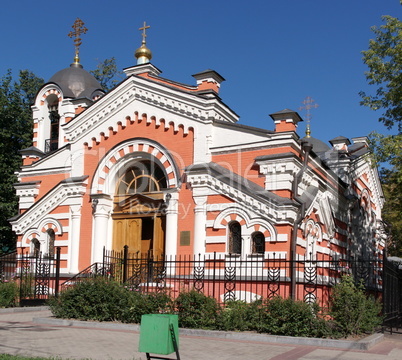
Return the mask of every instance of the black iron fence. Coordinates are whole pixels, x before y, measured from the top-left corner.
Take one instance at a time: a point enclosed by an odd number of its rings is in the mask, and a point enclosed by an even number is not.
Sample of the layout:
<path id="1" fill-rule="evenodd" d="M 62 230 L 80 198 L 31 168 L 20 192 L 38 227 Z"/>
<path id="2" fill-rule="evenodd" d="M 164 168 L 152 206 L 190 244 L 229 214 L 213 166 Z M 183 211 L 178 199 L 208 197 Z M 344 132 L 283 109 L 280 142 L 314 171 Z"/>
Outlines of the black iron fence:
<path id="1" fill-rule="evenodd" d="M 297 261 L 288 260 L 279 254 L 272 254 L 270 258 L 265 258 L 261 255 L 250 256 L 245 259 L 235 255 L 212 254 L 204 256 L 195 256 L 155 257 L 129 253 L 127 247 L 123 252 L 105 251 L 103 263 L 94 264 L 83 273 L 65 284 L 70 285 L 89 276 L 101 275 L 111 277 L 137 291 L 146 292 L 164 291 L 170 294 L 174 299 L 181 291 L 195 290 L 216 298 L 219 303 L 223 303 L 236 299 L 249 302 L 261 298 L 270 298 L 277 295 L 284 297 L 293 297 L 310 303 L 316 302 L 325 308 L 329 304 L 332 287 L 340 281 L 343 274 L 352 274 L 357 282 L 362 282 L 368 292 L 377 297 L 381 296 L 383 289 L 383 262 L 377 259 L 369 260 L 351 259 L 333 260 L 323 257 L 319 259 L 306 259 L 302 257 Z M 293 281 L 296 285 L 292 295 L 292 276 L 296 277 Z"/>
<path id="2" fill-rule="evenodd" d="M 383 264 L 384 268 L 383 274 L 383 303 L 384 325 L 390 329 L 392 334 L 393 328 L 397 328 L 402 326 L 402 271 L 401 264 L 389 261 L 390 260 L 385 259 Z"/>
<path id="3" fill-rule="evenodd" d="M 254 255 L 243 258 L 237 255 L 209 254 L 205 256 L 195 256 L 155 257 L 129 253 L 126 246 L 123 252 L 104 251 L 103 262 L 93 264 L 62 284 L 61 289 L 71 286 L 78 282 L 88 278 L 99 276 L 112 278 L 135 291 L 146 293 L 165 291 L 175 299 L 182 291 L 195 290 L 213 297 L 222 304 L 235 299 L 249 302 L 261 298 L 271 298 L 278 295 L 285 298 L 290 296 L 310 303 L 315 302 L 324 308 L 328 307 L 333 286 L 339 282 L 344 274 L 351 274 L 357 282 L 363 282 L 367 292 L 383 301 L 384 324 L 392 328 L 401 326 L 402 306 L 402 271 L 399 266 L 386 260 L 372 259 L 330 259 L 324 256 L 314 259 L 306 259 L 302 257 L 295 261 L 286 259 L 280 254 L 273 254 L 268 259 L 262 255 Z M 59 290 L 60 268 L 60 247 L 55 256 L 22 254 L 13 253 L 0 257 L 0 282 L 13 281 L 18 282 L 20 290 L 20 301 L 22 305 L 43 303 L 51 294 L 57 295 Z"/>
<path id="4" fill-rule="evenodd" d="M 60 252 L 60 248 L 57 248 L 57 252 L 55 256 L 50 256 L 46 254 L 38 254 L 20 253 L 14 252 L 0 257 L 0 282 L 7 282 L 11 281 L 16 282 L 19 286 L 19 301 L 21 306 L 32 305 L 36 305 L 44 303 L 48 298 L 52 294 L 57 296 L 59 287 Z"/>

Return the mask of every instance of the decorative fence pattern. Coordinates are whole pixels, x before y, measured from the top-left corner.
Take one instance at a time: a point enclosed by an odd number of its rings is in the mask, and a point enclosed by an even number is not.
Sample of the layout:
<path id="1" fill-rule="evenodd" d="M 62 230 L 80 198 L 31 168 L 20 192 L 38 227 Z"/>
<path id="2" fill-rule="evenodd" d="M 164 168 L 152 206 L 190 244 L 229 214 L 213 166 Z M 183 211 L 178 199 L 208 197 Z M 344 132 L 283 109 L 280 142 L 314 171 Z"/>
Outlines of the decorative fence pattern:
<path id="1" fill-rule="evenodd" d="M 56 256 L 50 256 L 42 254 L 33 255 L 27 253 L 19 254 L 15 252 L 0 257 L 0 282 L 14 281 L 18 283 L 20 291 L 20 304 L 23 306 L 40 304 L 45 302 L 51 294 L 58 295 L 59 279 L 60 248 L 57 248 L 57 252 Z"/>
<path id="2" fill-rule="evenodd" d="M 384 281 L 383 290 L 383 310 L 384 320 L 383 324 L 390 329 L 392 334 L 393 327 L 397 328 L 402 326 L 402 268 L 400 264 L 393 263 L 386 259 L 384 260 L 383 283 Z"/>
<path id="3" fill-rule="evenodd" d="M 85 279 L 98 276 L 108 277 L 128 286 L 133 290 L 146 293 L 166 291 L 175 299 L 182 291 L 195 290 L 216 298 L 219 303 L 223 304 L 228 301 L 237 299 L 249 302 L 261 298 L 270 298 L 277 295 L 285 298 L 290 296 L 310 303 L 317 302 L 323 309 L 328 306 L 333 286 L 339 282 L 343 274 L 351 274 L 357 282 L 362 281 L 367 291 L 383 301 L 384 325 L 391 328 L 401 326 L 402 322 L 402 269 L 397 265 L 386 260 L 372 259 L 365 260 L 355 259 L 342 260 L 316 259 L 312 260 L 301 258 L 296 261 L 287 260 L 280 255 L 273 254 L 268 260 L 261 255 L 252 256 L 244 259 L 234 255 L 219 256 L 215 253 L 204 257 L 184 256 L 155 258 L 151 256 L 142 257 L 137 254 L 130 254 L 126 246 L 123 252 L 104 251 L 103 262 L 93 264 L 62 284 L 61 290 Z M 42 303 L 51 295 L 57 295 L 59 290 L 60 268 L 60 248 L 55 257 L 13 253 L 0 257 L 0 282 L 15 281 L 20 285 L 20 305 L 37 304 Z"/>
<path id="4" fill-rule="evenodd" d="M 144 292 L 166 291 L 173 297 L 177 296 L 180 292 L 193 289 L 213 297 L 220 303 L 237 299 L 249 302 L 261 298 L 270 298 L 277 295 L 284 297 L 292 296 L 296 299 L 302 300 L 310 303 L 317 302 L 323 307 L 328 307 L 332 287 L 340 281 L 342 274 L 352 274 L 357 281 L 363 281 L 367 291 L 378 297 L 382 291 L 382 261 L 376 260 L 335 260 L 321 259 L 307 260 L 303 258 L 296 261 L 288 260 L 274 254 L 271 258 L 267 259 L 260 256 L 253 256 L 245 259 L 232 255 L 220 256 L 213 254 L 204 257 L 186 256 L 180 256 L 169 258 L 140 257 L 136 254 L 129 254 L 127 248 L 121 252 L 105 252 L 103 264 L 97 264 L 103 273 L 130 287 L 134 290 Z M 292 282 L 294 289 L 292 295 Z M 291 280 L 294 273 L 295 279 Z"/>

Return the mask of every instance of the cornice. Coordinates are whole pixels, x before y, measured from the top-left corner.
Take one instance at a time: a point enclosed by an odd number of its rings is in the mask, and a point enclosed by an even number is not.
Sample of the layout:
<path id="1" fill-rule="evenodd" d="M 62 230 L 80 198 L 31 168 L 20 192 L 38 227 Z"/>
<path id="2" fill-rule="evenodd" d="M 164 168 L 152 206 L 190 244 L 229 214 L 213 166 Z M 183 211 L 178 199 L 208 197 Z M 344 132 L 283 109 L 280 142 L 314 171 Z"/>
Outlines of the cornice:
<path id="1" fill-rule="evenodd" d="M 76 178 L 71 178 L 64 180 L 57 185 L 54 189 L 49 192 L 45 196 L 35 203 L 25 212 L 17 217 L 9 220 L 13 230 L 18 234 L 22 234 L 34 225 L 41 221 L 45 217 L 54 209 L 61 204 L 68 198 L 72 196 L 77 196 L 82 197 L 86 191 L 87 176 L 84 177 Z"/>
<path id="2" fill-rule="evenodd" d="M 242 205 L 241 206 L 249 209 L 263 217 L 279 223 L 292 223 L 297 209 L 296 205 L 288 204 L 278 204 L 271 199 L 266 198 L 264 202 L 263 200 L 245 192 L 240 188 L 236 188 L 228 184 L 209 174 L 202 174 L 199 173 L 195 174 L 187 174 L 187 182 L 194 189 L 206 187 L 207 188 L 214 191 L 218 190 L 221 195 L 227 196 Z"/>
<path id="3" fill-rule="evenodd" d="M 138 77 L 132 76 L 122 83 L 108 94 L 101 98 L 84 112 L 63 126 L 67 141 L 73 142 L 82 140 L 89 143 L 93 139 L 92 129 L 108 121 L 118 112 L 135 101 L 165 110 L 173 114 L 199 122 L 203 122 L 215 120 L 221 120 L 231 122 L 235 122 L 239 119 L 231 110 L 222 103 L 213 98 L 209 98 L 169 88 L 160 84 Z M 115 130 L 126 117 L 132 117 L 133 113 L 128 113 L 114 120 L 116 124 L 108 123 L 108 128 L 111 127 Z M 166 119 L 167 123 L 178 120 Z M 184 124 L 175 124 L 176 127 Z M 85 137 L 91 133 L 87 139 Z"/>

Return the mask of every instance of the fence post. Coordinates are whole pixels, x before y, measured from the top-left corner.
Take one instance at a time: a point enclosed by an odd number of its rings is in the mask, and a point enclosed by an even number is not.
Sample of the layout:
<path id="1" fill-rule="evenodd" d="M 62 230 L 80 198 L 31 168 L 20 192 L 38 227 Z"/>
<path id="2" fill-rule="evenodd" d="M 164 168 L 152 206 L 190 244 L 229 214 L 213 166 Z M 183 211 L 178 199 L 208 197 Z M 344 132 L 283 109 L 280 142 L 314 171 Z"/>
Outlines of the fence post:
<path id="1" fill-rule="evenodd" d="M 60 274 L 60 269 L 61 251 L 61 247 L 57 247 L 56 250 L 56 265 L 55 284 L 55 297 L 58 297 L 59 293 Z"/>
<path id="2" fill-rule="evenodd" d="M 128 261 L 128 245 L 126 245 L 124 246 L 123 259 L 123 282 L 124 284 L 127 280 Z"/>
<path id="3" fill-rule="evenodd" d="M 215 290 L 216 274 L 216 251 L 214 251 L 214 257 L 213 274 L 213 279 L 212 284 L 213 288 L 211 289 L 213 289 L 213 293 L 212 297 L 215 298 Z M 204 264 L 205 262 L 205 255 L 204 257 Z"/>
<path id="4" fill-rule="evenodd" d="M 104 245 L 103 250 L 102 265 L 102 276 L 105 276 L 105 262 L 106 250 Z"/>
<path id="5" fill-rule="evenodd" d="M 292 250 L 291 249 L 290 256 L 290 267 L 291 265 L 290 274 L 290 298 L 294 300 L 296 300 L 296 269 L 295 252 Z"/>

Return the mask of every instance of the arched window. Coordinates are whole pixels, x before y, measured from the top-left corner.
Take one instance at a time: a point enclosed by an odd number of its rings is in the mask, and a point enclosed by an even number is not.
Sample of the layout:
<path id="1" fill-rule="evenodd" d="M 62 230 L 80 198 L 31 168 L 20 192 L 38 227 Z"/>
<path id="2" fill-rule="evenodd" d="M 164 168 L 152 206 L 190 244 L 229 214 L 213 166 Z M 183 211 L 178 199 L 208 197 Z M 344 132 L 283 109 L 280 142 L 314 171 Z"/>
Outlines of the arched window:
<path id="1" fill-rule="evenodd" d="M 263 233 L 259 232 L 254 232 L 252 235 L 252 253 L 255 254 L 264 254 L 265 250 L 265 237 Z"/>
<path id="2" fill-rule="evenodd" d="M 54 95 L 50 95 L 47 100 L 48 102 L 48 106 L 50 125 L 50 138 L 46 140 L 45 153 L 59 149 L 58 148 L 59 134 L 59 130 L 60 116 L 58 110 L 58 98 Z"/>
<path id="3" fill-rule="evenodd" d="M 31 253 L 34 257 L 38 257 L 40 254 L 40 243 L 38 239 L 34 238 L 31 241 Z"/>
<path id="4" fill-rule="evenodd" d="M 47 240 L 48 250 L 47 255 L 50 257 L 54 257 L 54 249 L 55 237 L 55 233 L 53 229 L 48 229 L 47 232 Z"/>
<path id="5" fill-rule="evenodd" d="M 306 226 L 305 232 L 306 242 L 306 260 L 311 261 L 312 261 L 316 260 L 317 246 L 317 242 L 321 242 L 322 240 L 322 233 L 320 225 L 312 220 L 309 220 Z"/>
<path id="6" fill-rule="evenodd" d="M 229 224 L 229 253 L 232 254 L 241 254 L 242 248 L 241 226 L 237 221 L 234 221 Z"/>
<path id="7" fill-rule="evenodd" d="M 126 171 L 124 175 L 120 177 L 117 183 L 116 192 L 117 195 L 130 195 L 142 193 L 158 192 L 167 187 L 167 180 L 164 171 L 156 164 L 148 160 L 143 160 L 137 162 Z"/>

